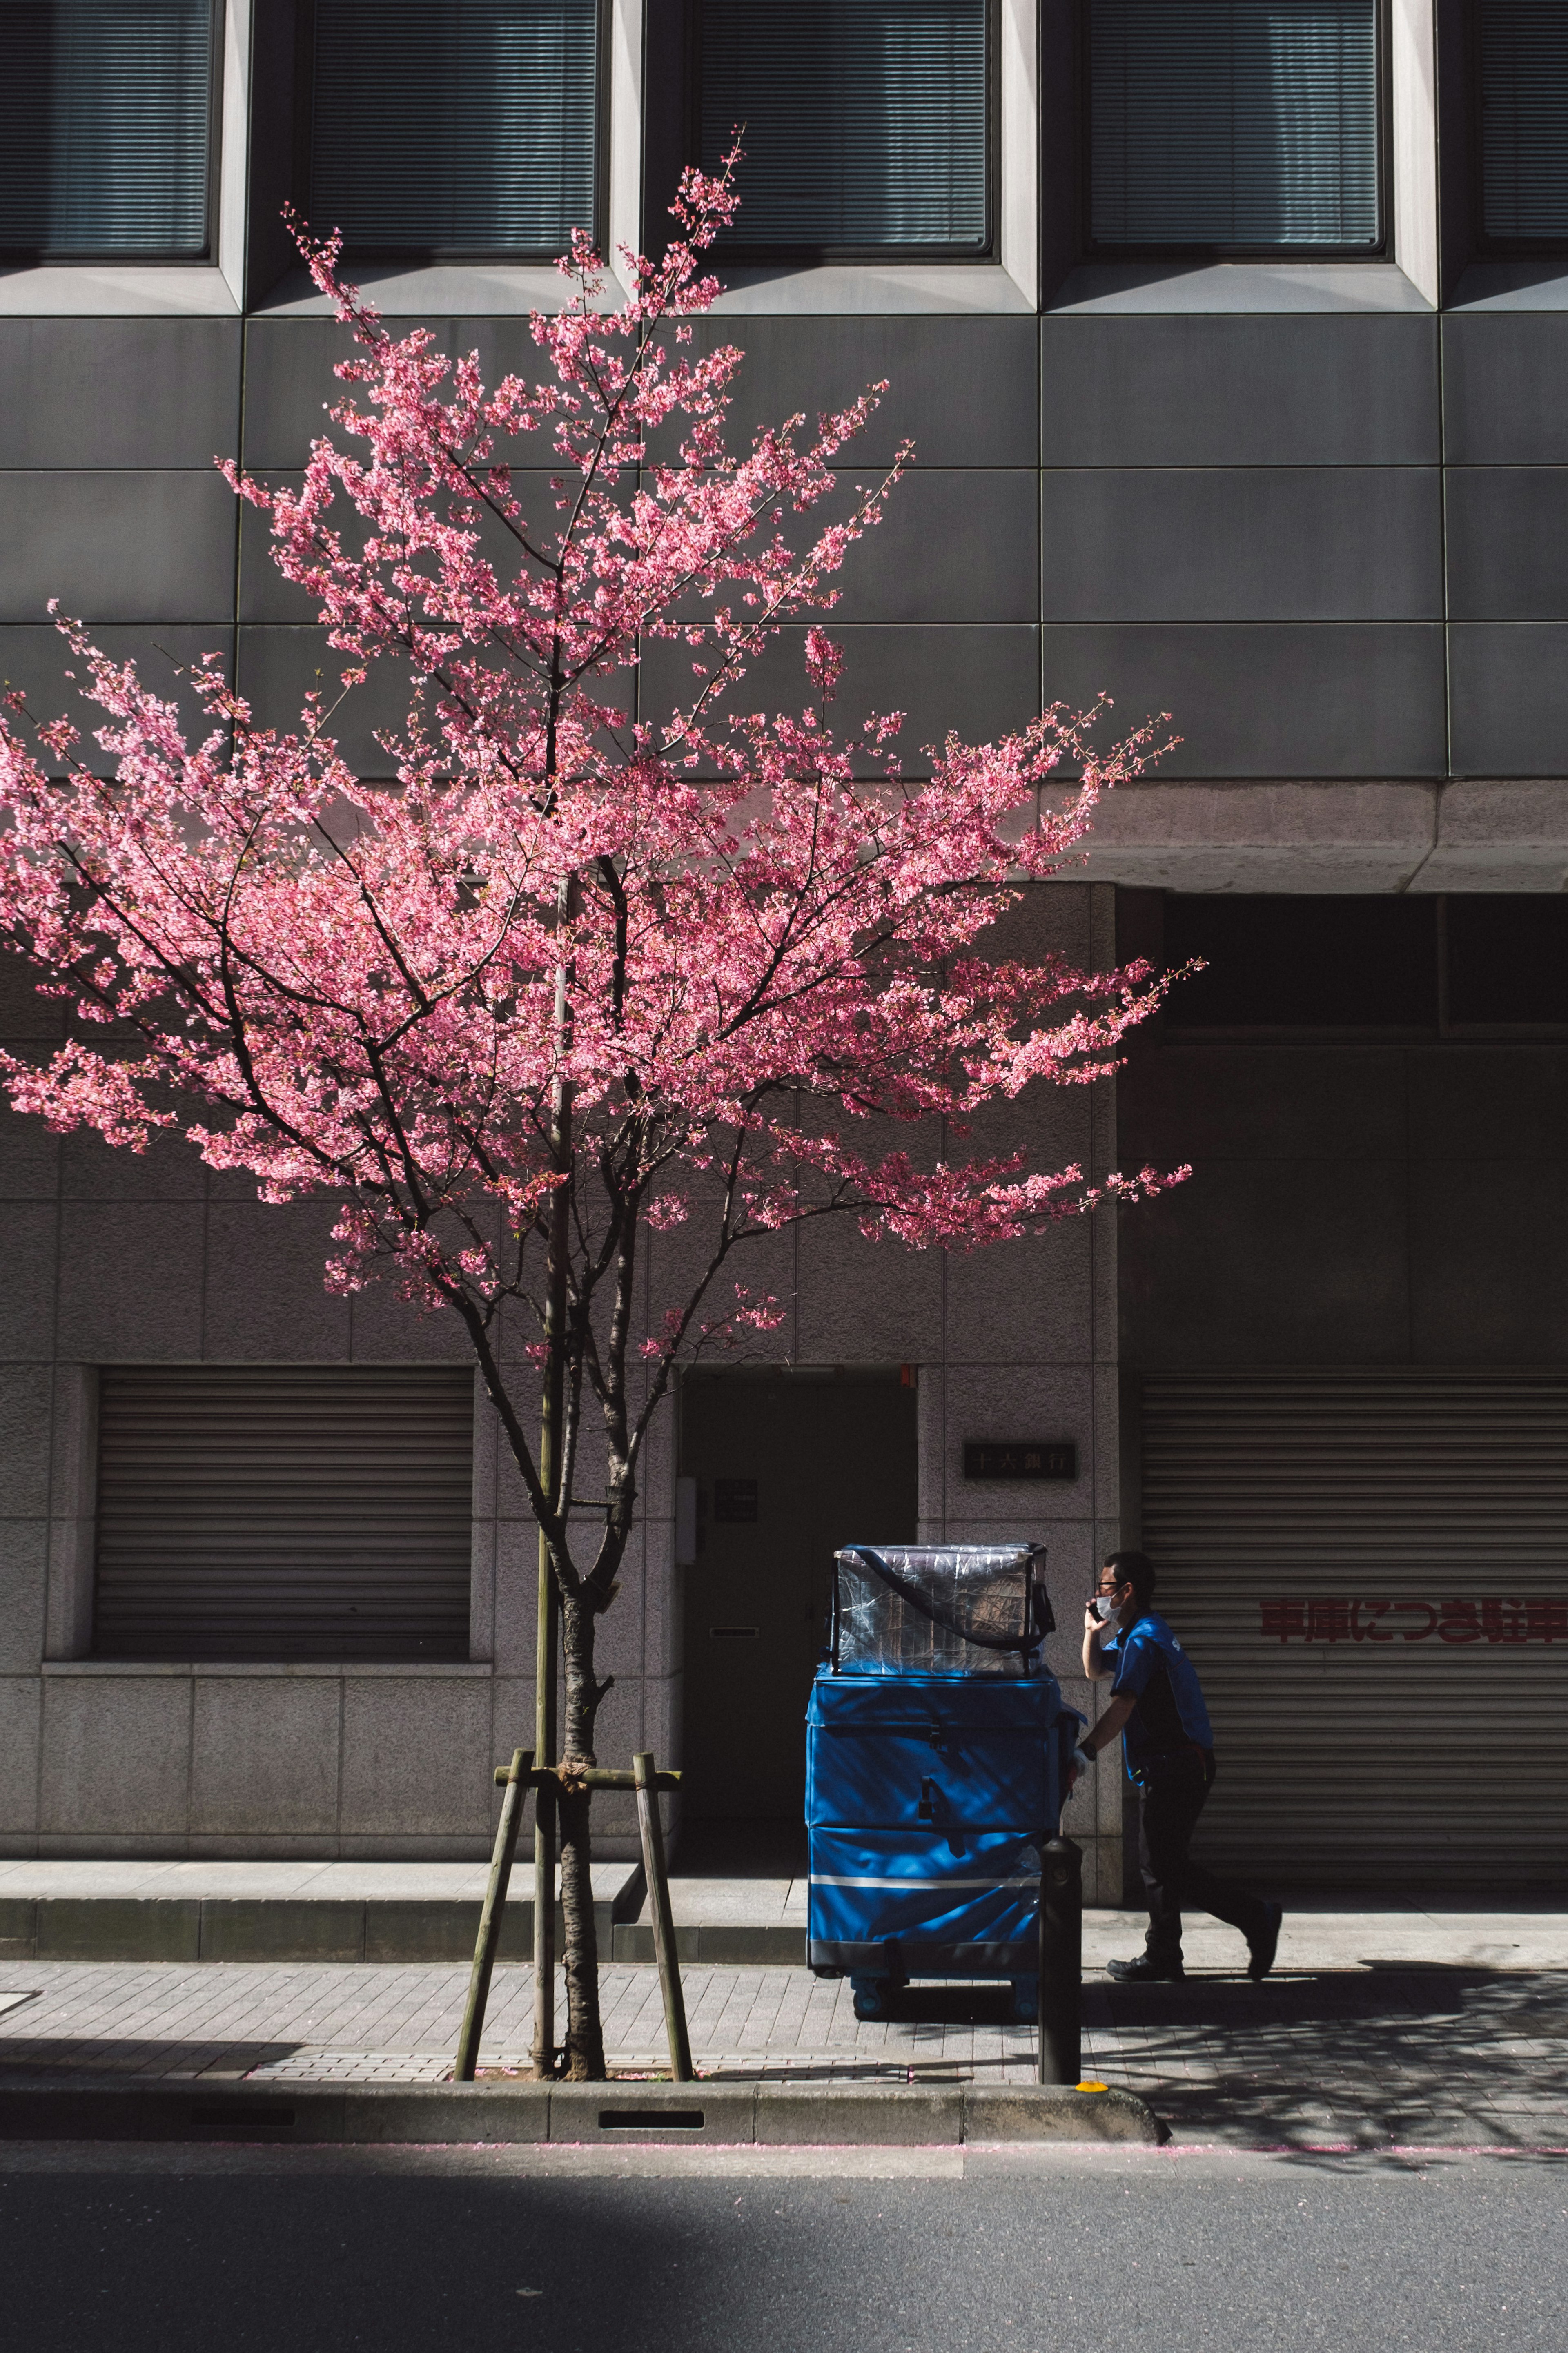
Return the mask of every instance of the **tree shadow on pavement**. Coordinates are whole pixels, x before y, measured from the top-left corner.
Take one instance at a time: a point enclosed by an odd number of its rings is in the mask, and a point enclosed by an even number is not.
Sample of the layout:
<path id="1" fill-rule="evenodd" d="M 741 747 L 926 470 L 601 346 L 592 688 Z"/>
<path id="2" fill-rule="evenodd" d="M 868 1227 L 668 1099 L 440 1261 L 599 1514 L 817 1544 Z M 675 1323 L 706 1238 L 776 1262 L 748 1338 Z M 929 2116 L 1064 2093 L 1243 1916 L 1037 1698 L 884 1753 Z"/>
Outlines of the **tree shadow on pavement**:
<path id="1" fill-rule="evenodd" d="M 1281 1973 L 1257 1986 L 1229 1978 L 1196 1976 L 1181 1984 L 1135 1988 L 1098 1981 L 1085 1988 L 1085 2022 L 1095 2043 L 1095 2063 L 1150 2101 L 1180 2140 L 1212 2138 L 1306 2149 L 1415 2144 L 1531 2149 L 1568 2144 L 1568 1977 L 1562 1973 L 1379 1962 L 1355 1970 Z"/>
<path id="2" fill-rule="evenodd" d="M 282 2064 L 306 2047 L 295 2041 L 233 2042 L 141 2038 L 115 2039 L 86 2034 L 79 2038 L 63 2036 L 0 2039 L 0 2086 L 71 2078 L 153 2083 L 168 2079 L 239 2080 L 258 2068 Z"/>

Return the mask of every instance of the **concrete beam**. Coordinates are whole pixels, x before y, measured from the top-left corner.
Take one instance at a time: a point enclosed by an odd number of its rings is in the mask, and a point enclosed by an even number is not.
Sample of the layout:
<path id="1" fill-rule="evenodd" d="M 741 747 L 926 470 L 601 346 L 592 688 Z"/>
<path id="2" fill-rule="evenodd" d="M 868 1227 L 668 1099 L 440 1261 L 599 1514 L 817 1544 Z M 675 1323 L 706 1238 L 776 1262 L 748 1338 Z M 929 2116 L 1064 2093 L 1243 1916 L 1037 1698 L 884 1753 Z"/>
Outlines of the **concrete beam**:
<path id="1" fill-rule="evenodd" d="M 1568 784 L 1562 780 L 1163 782 L 1151 779 L 1122 786 L 1103 801 L 1088 849 L 1087 873 L 1094 881 L 1197 892 L 1557 892 L 1568 887 Z"/>

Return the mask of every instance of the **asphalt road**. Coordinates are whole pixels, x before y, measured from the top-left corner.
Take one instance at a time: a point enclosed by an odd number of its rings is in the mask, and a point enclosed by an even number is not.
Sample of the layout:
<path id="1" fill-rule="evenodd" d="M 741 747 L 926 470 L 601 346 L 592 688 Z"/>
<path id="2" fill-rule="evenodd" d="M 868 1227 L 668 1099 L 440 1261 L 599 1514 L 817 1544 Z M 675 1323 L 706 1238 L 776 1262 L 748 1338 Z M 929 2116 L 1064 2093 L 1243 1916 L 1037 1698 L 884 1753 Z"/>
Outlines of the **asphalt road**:
<path id="1" fill-rule="evenodd" d="M 1115 2346 L 1178 2353 L 1507 2353 L 1568 2343 L 1568 2158 L 1274 2156 L 1215 2151 L 950 2159 L 892 2153 L 881 2179 L 868 2152 L 795 2156 L 816 2173 L 762 2173 L 721 2160 L 669 2173 L 578 2174 L 490 2153 L 399 2153 L 312 2163 L 310 2153 L 0 2151 L 0 2301 L 6 2344 L 36 2353 L 1097 2353 Z"/>

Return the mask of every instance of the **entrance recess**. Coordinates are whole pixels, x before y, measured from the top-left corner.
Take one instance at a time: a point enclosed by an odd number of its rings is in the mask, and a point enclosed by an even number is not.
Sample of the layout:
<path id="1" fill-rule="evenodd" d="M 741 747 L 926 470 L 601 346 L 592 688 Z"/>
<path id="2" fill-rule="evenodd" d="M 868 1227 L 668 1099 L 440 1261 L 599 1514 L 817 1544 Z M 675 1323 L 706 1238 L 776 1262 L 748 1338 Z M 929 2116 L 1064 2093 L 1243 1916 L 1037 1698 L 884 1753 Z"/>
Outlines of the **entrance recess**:
<path id="1" fill-rule="evenodd" d="M 684 1572 L 684 1797 L 689 1815 L 699 1820 L 801 1820 L 804 1800 L 805 1708 L 812 1677 L 824 1648 L 834 1551 L 847 1542 L 912 1542 L 918 1531 L 916 1395 L 897 1372 L 770 1371 L 694 1372 L 682 1388 L 680 1472 L 697 1482 L 698 1557 Z"/>

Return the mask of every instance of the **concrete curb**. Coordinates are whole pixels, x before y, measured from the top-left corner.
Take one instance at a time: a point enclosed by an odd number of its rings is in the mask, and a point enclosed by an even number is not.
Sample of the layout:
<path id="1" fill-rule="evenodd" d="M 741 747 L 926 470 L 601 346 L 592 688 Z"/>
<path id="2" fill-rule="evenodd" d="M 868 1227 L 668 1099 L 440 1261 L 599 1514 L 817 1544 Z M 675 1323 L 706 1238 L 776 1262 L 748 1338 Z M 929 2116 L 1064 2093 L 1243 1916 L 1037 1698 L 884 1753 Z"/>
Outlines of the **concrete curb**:
<path id="1" fill-rule="evenodd" d="M 807 1964 L 807 1938 L 805 1927 L 776 1923 L 723 1923 L 702 1925 L 676 1925 L 677 1956 L 682 1963 L 724 1966 L 779 1966 L 803 1968 Z M 617 1963 L 651 1964 L 655 1958 L 651 1925 L 639 1922 L 616 1922 L 608 1955 Z"/>
<path id="2" fill-rule="evenodd" d="M 51 1961 L 218 1962 L 457 1962 L 472 1957 L 481 1909 L 480 1899 L 147 1896 L 0 1898 L 0 1959 Z M 527 1962 L 532 1952 L 532 1898 L 521 1894 L 505 1907 L 499 1959 Z M 628 1910 L 641 1905 L 641 1873 L 613 1898 L 595 1902 L 595 1928 L 601 1952 L 609 1955 Z M 555 1913 L 558 1945 L 564 1932 L 559 1903 Z"/>
<path id="3" fill-rule="evenodd" d="M 1143 2102 L 1127 2092 L 1087 2093 L 1066 2087 L 878 2084 L 805 2085 L 626 2082 L 562 2085 L 520 2084 L 458 2085 L 167 2084 L 127 2086 L 68 2080 L 45 2085 L 0 2087 L 0 2139 L 217 2142 L 261 2144 L 453 2144 L 921 2146 L 1018 2142 L 1163 2144 L 1168 2129 Z"/>

